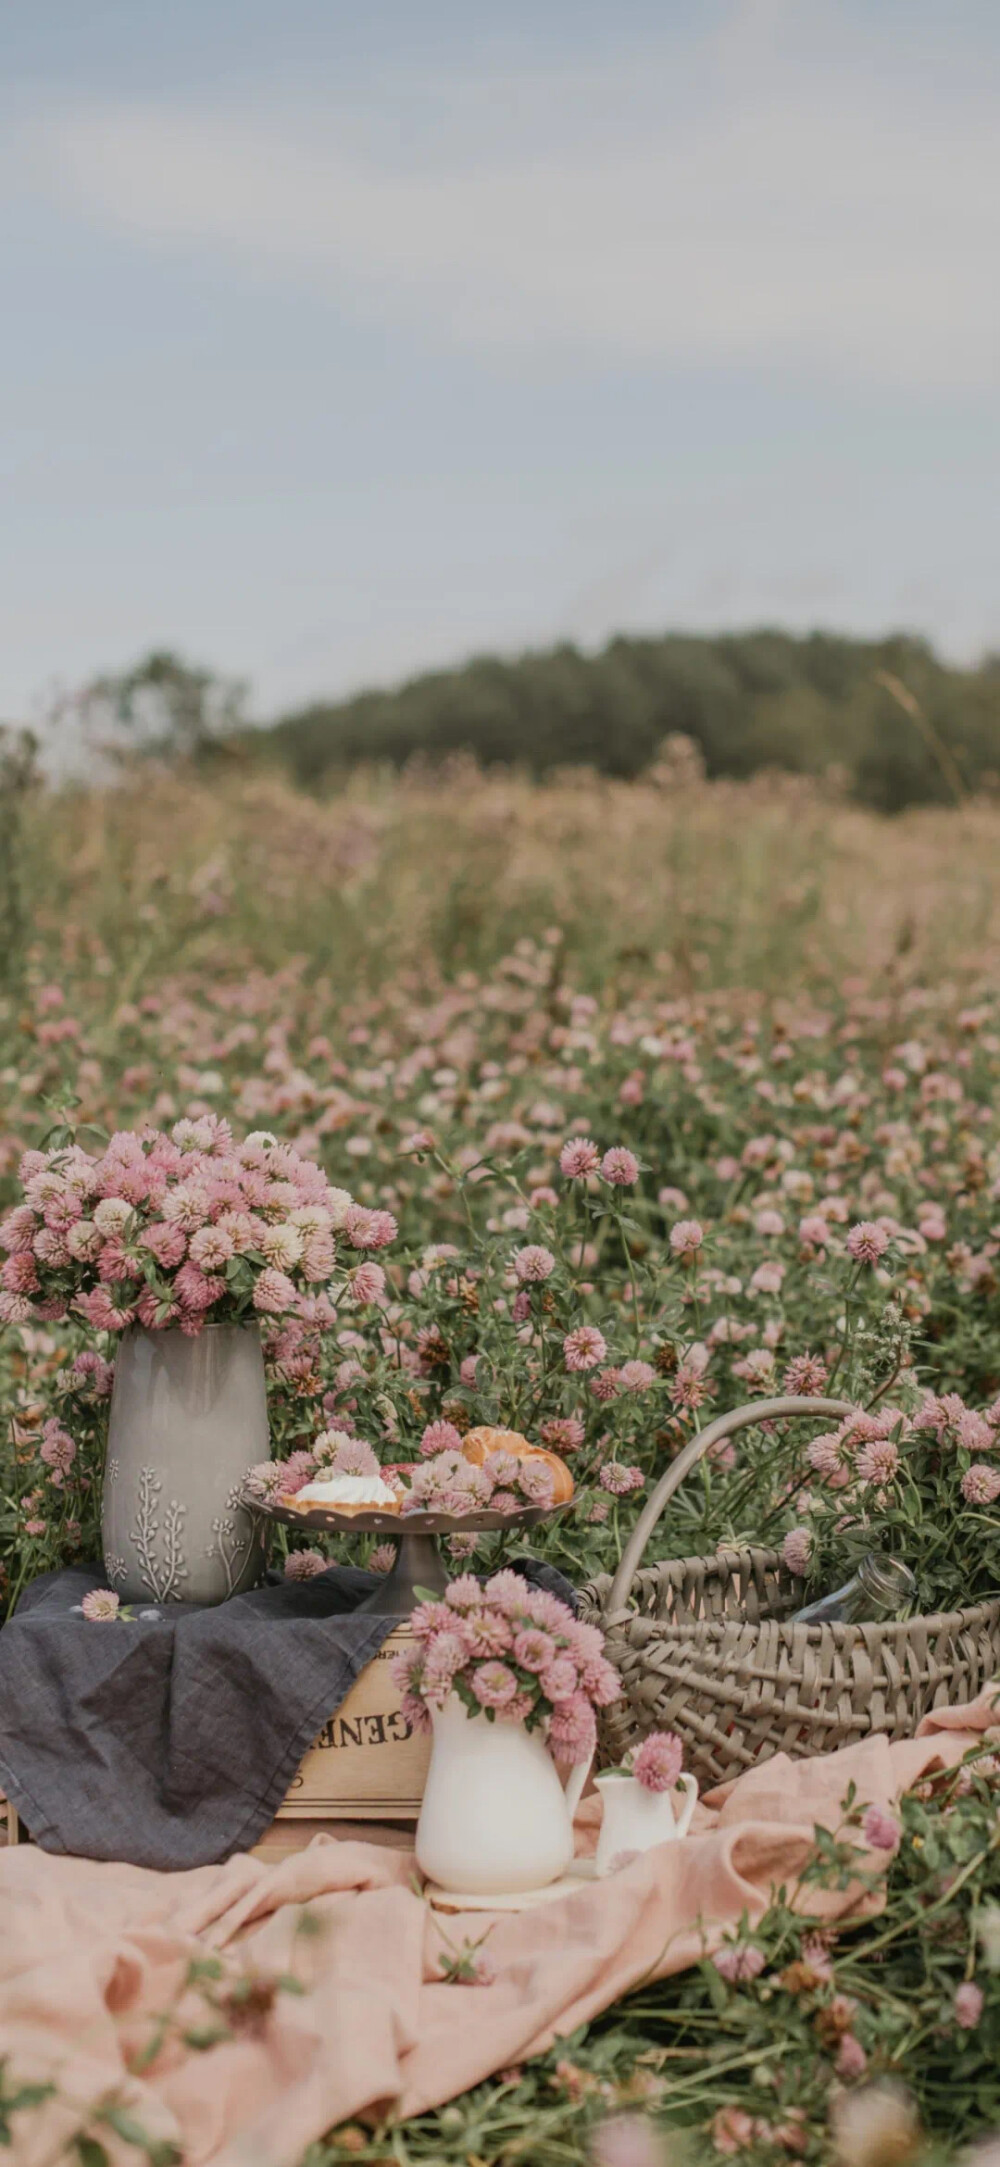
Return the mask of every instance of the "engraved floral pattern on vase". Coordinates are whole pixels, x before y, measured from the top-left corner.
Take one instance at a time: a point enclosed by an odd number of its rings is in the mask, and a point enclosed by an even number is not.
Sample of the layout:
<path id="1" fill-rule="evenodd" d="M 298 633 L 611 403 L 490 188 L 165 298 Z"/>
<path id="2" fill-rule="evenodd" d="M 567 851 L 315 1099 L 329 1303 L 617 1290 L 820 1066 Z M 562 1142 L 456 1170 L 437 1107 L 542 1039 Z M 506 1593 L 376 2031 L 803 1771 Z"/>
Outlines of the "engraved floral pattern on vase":
<path id="1" fill-rule="evenodd" d="M 247 1471 L 269 1453 L 263 1361 L 256 1327 L 212 1326 L 193 1339 L 172 1329 L 150 1333 L 137 1326 L 124 1333 L 116 1365 L 105 1473 L 102 1520 L 107 1581 L 126 1601 L 217 1603 L 253 1585 L 260 1576 L 263 1555 L 256 1521 L 238 1502 Z"/>

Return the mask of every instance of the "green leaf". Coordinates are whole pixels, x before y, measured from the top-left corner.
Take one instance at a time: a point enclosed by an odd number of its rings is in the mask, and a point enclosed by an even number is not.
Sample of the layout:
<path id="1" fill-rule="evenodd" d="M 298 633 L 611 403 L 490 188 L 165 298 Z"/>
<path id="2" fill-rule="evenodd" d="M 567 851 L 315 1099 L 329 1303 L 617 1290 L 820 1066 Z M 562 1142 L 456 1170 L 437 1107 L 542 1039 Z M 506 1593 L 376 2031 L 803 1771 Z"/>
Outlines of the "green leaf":
<path id="1" fill-rule="evenodd" d="M 144 2047 L 129 2059 L 129 2066 L 131 2074 L 140 2074 L 152 2065 L 162 2050 L 169 2028 L 170 2020 L 169 2016 L 161 2015 L 157 2021 L 150 2038 Z M 119 1617 L 124 1614 L 120 1610 Z"/>
<path id="2" fill-rule="evenodd" d="M 8 2113 L 41 2105 L 56 2093 L 57 2087 L 50 2082 L 24 2084 L 16 2091 L 3 2099 L 3 2106 Z"/>
<path id="3" fill-rule="evenodd" d="M 96 2139 L 81 2132 L 74 2140 L 75 2149 L 82 2167 L 109 2167 L 109 2156 L 104 2146 Z"/>
<path id="4" fill-rule="evenodd" d="M 214 2025 L 195 2026 L 184 2031 L 182 2035 L 183 2042 L 195 2051 L 208 2051 L 216 2045 L 232 2038 L 232 2031 L 221 2022 Z"/>
<path id="5" fill-rule="evenodd" d="M 135 2118 L 123 2109 L 111 2103 L 95 2111 L 94 2119 L 108 2124 L 123 2141 L 144 2151 L 150 2167 L 182 2167 L 183 2154 L 180 2148 L 171 2141 L 152 2138 Z"/>
<path id="6" fill-rule="evenodd" d="M 65 1149 L 73 1140 L 75 1132 L 70 1125 L 63 1123 L 56 1123 L 41 1138 L 39 1148 L 43 1150 L 58 1150 Z"/>
<path id="7" fill-rule="evenodd" d="M 713 2007 L 720 2014 L 725 2011 L 727 2004 L 727 1991 L 720 1974 L 712 1961 L 703 1961 L 698 1968 Z"/>
<path id="8" fill-rule="evenodd" d="M 203 1980 L 218 1981 L 223 1975 L 223 1966 L 220 1959 L 213 1957 L 192 1959 L 187 1969 L 186 1984 L 191 1985 Z"/>
<path id="9" fill-rule="evenodd" d="M 151 2141 L 146 2130 L 135 2118 L 124 2109 L 110 2103 L 96 2110 L 94 2119 L 108 2125 L 124 2142 L 151 2151 Z"/>

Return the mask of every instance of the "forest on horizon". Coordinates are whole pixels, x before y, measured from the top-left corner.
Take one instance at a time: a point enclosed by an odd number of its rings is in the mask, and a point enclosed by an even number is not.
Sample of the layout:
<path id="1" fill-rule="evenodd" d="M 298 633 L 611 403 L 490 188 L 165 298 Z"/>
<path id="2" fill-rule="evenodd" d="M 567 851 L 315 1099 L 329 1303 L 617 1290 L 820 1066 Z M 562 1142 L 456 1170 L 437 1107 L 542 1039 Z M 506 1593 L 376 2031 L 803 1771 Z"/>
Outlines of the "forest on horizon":
<path id="1" fill-rule="evenodd" d="M 437 764 L 469 754 L 485 769 L 510 765 L 538 780 L 573 767 L 627 780 L 649 772 L 665 739 L 680 734 L 696 745 L 709 779 L 778 771 L 824 779 L 853 801 L 887 814 L 913 805 L 958 803 L 971 794 L 1000 792 L 1000 655 L 987 655 L 975 668 L 949 666 L 926 641 L 906 633 L 868 642 L 818 631 L 804 636 L 762 629 L 711 636 L 616 637 L 594 655 L 567 644 L 506 659 L 490 655 L 415 676 L 396 689 L 366 690 L 343 700 L 318 701 L 263 725 L 247 721 L 245 687 L 165 653 L 151 654 L 129 672 L 97 680 L 80 698 L 88 714 L 109 717 L 137 747 L 207 757 L 221 741 L 259 763 L 278 765 L 299 788 L 324 796 L 360 764 Z"/>

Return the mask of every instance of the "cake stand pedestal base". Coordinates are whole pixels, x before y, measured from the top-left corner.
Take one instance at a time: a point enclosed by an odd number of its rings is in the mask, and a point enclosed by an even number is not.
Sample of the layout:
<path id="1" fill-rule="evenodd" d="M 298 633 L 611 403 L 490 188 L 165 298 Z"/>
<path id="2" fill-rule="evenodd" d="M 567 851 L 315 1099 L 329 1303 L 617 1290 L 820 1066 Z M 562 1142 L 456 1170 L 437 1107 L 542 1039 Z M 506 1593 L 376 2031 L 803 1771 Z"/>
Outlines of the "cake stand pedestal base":
<path id="1" fill-rule="evenodd" d="M 408 1617 L 420 1600 L 417 1589 L 425 1590 L 437 1597 L 443 1596 L 449 1583 L 435 1535 L 427 1533 L 401 1533 L 396 1539 L 397 1546 L 394 1564 L 380 1584 L 358 1607 L 359 1612 L 377 1616 Z"/>
<path id="2" fill-rule="evenodd" d="M 348 1515 L 333 1506 L 302 1511 L 290 1500 L 262 1500 L 245 1493 L 240 1501 L 261 1521 L 295 1527 L 300 1533 L 331 1533 L 342 1537 L 374 1534 L 397 1545 L 394 1567 L 358 1608 L 370 1615 L 405 1619 L 418 1604 L 417 1588 L 439 1598 L 444 1595 L 450 1579 L 438 1546 L 438 1537 L 462 1533 L 510 1531 L 515 1527 L 527 1529 L 562 1513 L 567 1508 L 525 1505 L 508 1514 L 487 1506 L 459 1515 L 420 1509 L 405 1517 L 376 1507 Z"/>

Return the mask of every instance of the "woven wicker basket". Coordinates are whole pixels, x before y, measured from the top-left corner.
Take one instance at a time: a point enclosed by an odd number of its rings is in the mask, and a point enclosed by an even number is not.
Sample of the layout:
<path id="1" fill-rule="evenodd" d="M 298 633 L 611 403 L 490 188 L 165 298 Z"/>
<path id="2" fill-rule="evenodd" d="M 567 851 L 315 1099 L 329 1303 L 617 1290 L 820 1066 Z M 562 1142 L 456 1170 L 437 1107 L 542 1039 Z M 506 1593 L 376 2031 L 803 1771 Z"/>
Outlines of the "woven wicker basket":
<path id="1" fill-rule="evenodd" d="M 601 1762 L 616 1763 L 653 1728 L 673 1728 L 685 1741 L 688 1765 L 704 1790 L 779 1752 L 798 1757 L 831 1751 L 877 1732 L 893 1738 L 908 1737 L 921 1717 L 936 1706 L 972 1699 L 1000 1670 L 1000 1598 L 960 1611 L 884 1624 L 793 1626 L 787 1619 L 802 1604 L 802 1587 L 772 1551 L 753 1547 L 640 1568 L 645 1547 L 669 1497 L 703 1453 L 742 1426 L 788 1415 L 841 1416 L 853 1410 L 839 1401 L 787 1398 L 753 1403 L 718 1419 L 684 1448 L 648 1501 L 613 1580 L 603 1575 L 583 1590 L 582 1615 L 604 1628 L 607 1655 L 622 1677 L 623 1697 L 601 1719 Z"/>

